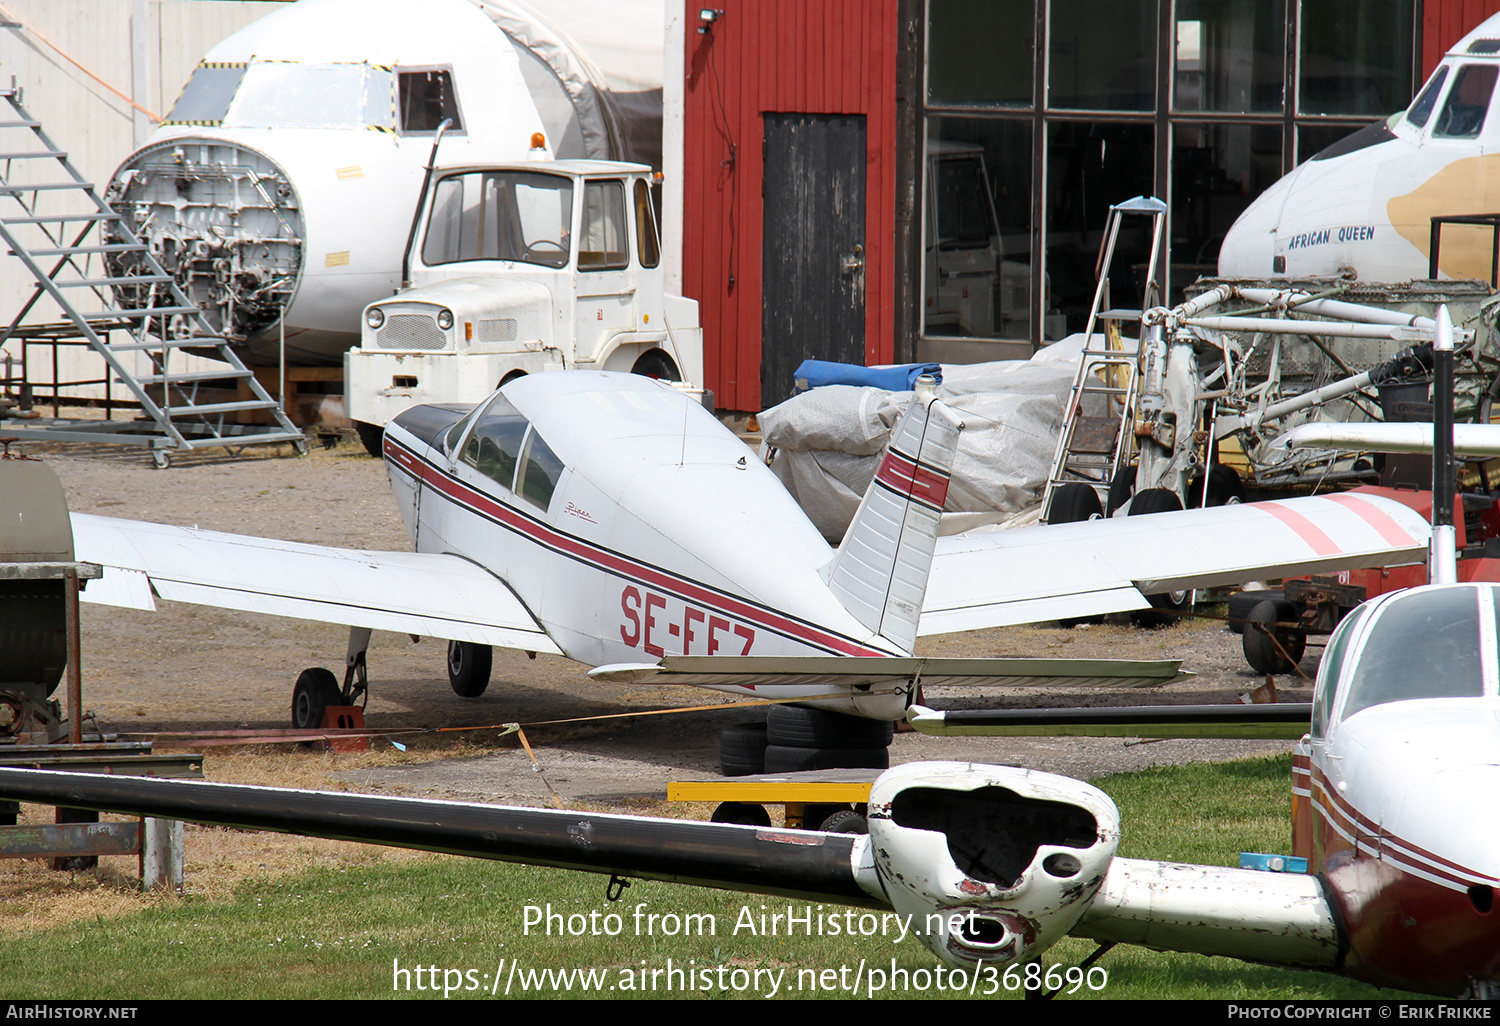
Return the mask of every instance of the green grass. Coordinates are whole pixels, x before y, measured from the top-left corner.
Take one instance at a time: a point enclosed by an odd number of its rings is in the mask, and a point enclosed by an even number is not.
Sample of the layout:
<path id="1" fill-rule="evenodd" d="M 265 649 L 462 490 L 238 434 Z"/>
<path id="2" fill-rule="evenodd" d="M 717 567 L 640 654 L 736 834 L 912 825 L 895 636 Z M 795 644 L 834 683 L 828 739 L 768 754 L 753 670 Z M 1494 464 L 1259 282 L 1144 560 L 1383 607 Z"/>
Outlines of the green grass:
<path id="1" fill-rule="evenodd" d="M 742 996 L 765 996 L 767 974 L 782 971 L 780 997 L 812 996 L 820 972 L 859 967 L 932 972 L 935 962 L 915 939 L 733 935 L 741 910 L 782 909 L 789 901 L 637 880 L 617 905 L 606 903 L 604 877 L 454 858 L 381 866 L 320 870 L 279 881 L 244 884 L 230 901 L 159 898 L 138 914 L 10 936 L 0 942 L 0 998 L 56 999 L 223 998 L 442 998 L 446 970 L 452 998 L 478 995 L 498 966 L 507 977 L 513 959 L 523 970 L 603 969 L 611 997 L 667 997 L 665 975 L 643 993 L 618 990 L 645 969 L 728 967 L 747 975 L 761 969 L 762 988 Z M 1282 758 L 1216 765 L 1197 765 L 1113 776 L 1097 782 L 1118 801 L 1126 830 L 1121 855 L 1232 865 L 1241 850 L 1286 851 L 1290 845 L 1287 818 L 1290 759 Z M 1333 977 L 1250 966 L 1232 960 L 1162 954 L 1122 946 L 1102 957 L 1109 979 L 1101 991 L 1080 990 L 1079 998 L 1358 998 L 1395 996 Z M 618 912 L 624 919 L 619 937 L 545 937 L 523 931 L 523 908 L 549 904 L 559 913 Z M 629 917 L 641 901 L 649 912 L 711 915 L 719 928 L 714 936 L 637 936 Z M 1068 940 L 1048 953 L 1047 964 L 1075 966 L 1092 951 L 1087 942 Z M 938 996 L 934 980 L 916 977 L 911 986 L 873 996 Z M 713 980 L 691 996 L 732 997 Z M 600 996 L 576 990 L 531 992 L 523 996 Z M 397 966 L 413 971 L 398 990 Z M 835 984 L 824 996 L 852 996 Z"/>

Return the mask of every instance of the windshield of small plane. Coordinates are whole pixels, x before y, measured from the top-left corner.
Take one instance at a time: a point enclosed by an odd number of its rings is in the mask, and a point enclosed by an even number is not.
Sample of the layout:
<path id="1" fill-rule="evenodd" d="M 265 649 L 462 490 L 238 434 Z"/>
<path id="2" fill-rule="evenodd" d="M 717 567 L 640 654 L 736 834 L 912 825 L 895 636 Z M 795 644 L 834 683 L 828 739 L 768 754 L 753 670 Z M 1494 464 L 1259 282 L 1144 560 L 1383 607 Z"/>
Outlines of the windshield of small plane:
<path id="1" fill-rule="evenodd" d="M 1342 720 L 1375 705 L 1417 699 L 1482 697 L 1485 691 L 1480 616 L 1487 615 L 1492 622 L 1495 614 L 1489 589 L 1466 588 L 1418 589 L 1389 600 L 1370 623 L 1365 642 L 1346 672 L 1349 690 L 1341 712 Z"/>
<path id="2" fill-rule="evenodd" d="M 447 175 L 436 183 L 422 253 L 423 262 L 429 266 L 474 260 L 510 260 L 560 269 L 568 264 L 573 197 L 572 180 L 562 176 L 535 172 L 508 170 L 489 170 Z"/>
<path id="3" fill-rule="evenodd" d="M 528 421 L 503 394 L 497 394 L 483 409 L 465 443 L 459 458 L 480 473 L 544 510 L 548 506 L 565 466 Z"/>

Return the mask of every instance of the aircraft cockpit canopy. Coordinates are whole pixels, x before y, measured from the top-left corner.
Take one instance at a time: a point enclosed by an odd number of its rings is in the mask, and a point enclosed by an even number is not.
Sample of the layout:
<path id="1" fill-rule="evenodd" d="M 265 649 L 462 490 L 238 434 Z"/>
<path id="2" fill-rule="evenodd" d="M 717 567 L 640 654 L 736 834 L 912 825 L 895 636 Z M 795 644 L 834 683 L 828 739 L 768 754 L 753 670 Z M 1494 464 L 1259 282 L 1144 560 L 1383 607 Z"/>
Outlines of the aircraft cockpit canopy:
<path id="1" fill-rule="evenodd" d="M 1479 585 L 1415 589 L 1399 592 L 1361 607 L 1341 624 L 1327 646 L 1320 669 L 1313 718 L 1313 736 L 1325 734 L 1334 713 L 1342 721 L 1375 706 L 1409 700 L 1482 697 L 1495 692 L 1497 671 L 1496 646 L 1499 629 L 1495 586 Z"/>
<path id="2" fill-rule="evenodd" d="M 404 134 L 432 134 L 441 120 L 450 119 L 449 133 L 464 131 L 451 71 L 444 68 L 395 68 L 365 63 L 314 63 L 268 60 L 245 63 L 205 62 L 196 68 L 163 124 L 235 128 L 318 128 L 373 129 Z"/>
<path id="3" fill-rule="evenodd" d="M 1500 76 L 1500 67 L 1493 60 L 1480 63 L 1441 64 L 1436 70 L 1406 112 L 1406 120 L 1418 128 L 1425 128 L 1432 119 L 1432 137 L 1445 139 L 1477 139 L 1488 121 L 1487 113 L 1495 97 L 1497 80 Z"/>
<path id="4" fill-rule="evenodd" d="M 547 509 L 565 466 L 521 412 L 502 393 L 497 393 L 488 403 L 467 415 L 450 429 L 444 446 L 450 453 L 460 444 L 459 460 L 481 474 L 543 510 Z"/>

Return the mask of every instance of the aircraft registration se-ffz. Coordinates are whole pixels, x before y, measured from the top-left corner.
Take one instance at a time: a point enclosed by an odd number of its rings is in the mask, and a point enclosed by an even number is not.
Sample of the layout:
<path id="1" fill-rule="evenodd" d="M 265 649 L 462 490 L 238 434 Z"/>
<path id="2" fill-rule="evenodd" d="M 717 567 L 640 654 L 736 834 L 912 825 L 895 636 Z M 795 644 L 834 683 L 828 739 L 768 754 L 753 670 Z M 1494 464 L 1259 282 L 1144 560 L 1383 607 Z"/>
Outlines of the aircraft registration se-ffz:
<path id="1" fill-rule="evenodd" d="M 78 558 L 107 567 L 86 599 L 149 608 L 159 598 L 343 623 L 353 628 L 344 700 L 362 688 L 369 630 L 389 630 L 450 640 L 450 681 L 460 694 L 477 695 L 487 682 L 489 646 L 565 655 L 591 666 L 595 679 L 690 684 L 788 699 L 821 698 L 834 710 L 886 720 L 903 717 L 917 681 L 1013 682 L 1053 678 L 1171 679 L 1176 663 L 1085 665 L 1088 661 L 948 660 L 911 655 L 918 635 L 1146 608 L 1148 594 L 1274 576 L 1421 561 L 1429 534 L 1426 523 L 1403 506 L 1351 493 L 939 538 L 939 519 L 962 421 L 937 398 L 921 395 L 902 420 L 849 531 L 837 550 L 825 541 L 767 468 L 704 408 L 661 383 L 626 373 L 573 372 L 527 376 L 507 384 L 483 404 L 414 407 L 388 425 L 384 446 L 390 481 L 416 552 L 354 551 L 75 514 Z"/>

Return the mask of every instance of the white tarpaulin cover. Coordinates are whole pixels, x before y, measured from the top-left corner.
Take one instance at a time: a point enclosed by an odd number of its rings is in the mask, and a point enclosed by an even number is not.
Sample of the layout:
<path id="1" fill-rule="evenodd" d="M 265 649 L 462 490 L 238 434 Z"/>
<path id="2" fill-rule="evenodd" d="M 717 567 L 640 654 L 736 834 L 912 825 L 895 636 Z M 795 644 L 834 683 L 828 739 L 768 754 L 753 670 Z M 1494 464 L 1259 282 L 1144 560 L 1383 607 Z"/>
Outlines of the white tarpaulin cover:
<path id="1" fill-rule="evenodd" d="M 965 421 L 945 507 L 945 514 L 941 531 L 950 534 L 1001 520 L 1039 502 L 1061 429 L 1063 409 L 1076 369 L 1082 335 L 1049 346 L 1030 360 L 945 366 L 939 394 Z M 824 386 L 798 395 L 759 415 L 766 452 L 776 450 L 771 468 L 825 537 L 836 543 L 842 537 L 875 473 L 893 427 L 912 400 L 912 392 L 889 392 L 868 387 Z"/>

